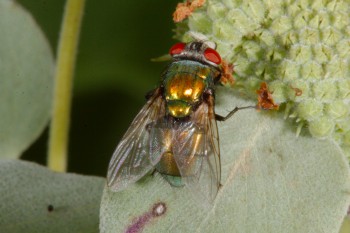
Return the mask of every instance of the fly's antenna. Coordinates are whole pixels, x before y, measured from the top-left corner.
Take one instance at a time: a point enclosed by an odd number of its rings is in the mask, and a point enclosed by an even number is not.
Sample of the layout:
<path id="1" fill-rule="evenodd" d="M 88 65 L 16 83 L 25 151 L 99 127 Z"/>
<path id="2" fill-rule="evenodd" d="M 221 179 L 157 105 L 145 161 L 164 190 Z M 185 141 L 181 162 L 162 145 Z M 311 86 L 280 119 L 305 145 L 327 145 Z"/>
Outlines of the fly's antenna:
<path id="1" fill-rule="evenodd" d="M 201 42 L 208 46 L 208 47 L 213 49 L 215 50 L 217 46 L 215 42 L 209 40 L 207 36 L 201 33 L 194 31 L 190 31 L 186 34 L 188 34 L 188 36 L 192 38 L 196 41 Z"/>

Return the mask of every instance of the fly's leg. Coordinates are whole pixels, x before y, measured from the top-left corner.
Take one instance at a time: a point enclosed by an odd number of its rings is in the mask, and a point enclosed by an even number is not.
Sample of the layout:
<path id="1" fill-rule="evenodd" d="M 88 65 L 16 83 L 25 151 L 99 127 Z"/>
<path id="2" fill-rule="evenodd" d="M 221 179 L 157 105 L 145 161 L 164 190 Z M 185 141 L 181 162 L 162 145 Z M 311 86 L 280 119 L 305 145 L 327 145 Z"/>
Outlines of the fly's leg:
<path id="1" fill-rule="evenodd" d="M 154 170 L 150 173 L 151 176 L 155 176 L 155 174 L 157 170 L 156 169 L 152 169 Z"/>
<path id="2" fill-rule="evenodd" d="M 240 110 L 253 108 L 256 109 L 256 106 L 247 106 L 245 107 L 236 107 L 225 116 L 220 116 L 222 115 L 215 114 L 215 119 L 218 121 L 225 121 L 231 117 L 238 111 Z"/>
<path id="3" fill-rule="evenodd" d="M 225 121 L 234 115 L 237 111 L 245 109 L 254 108 L 252 109 L 257 109 L 257 107 L 255 106 L 247 106 L 243 107 L 236 107 L 225 116 L 222 116 L 218 114 L 214 113 L 215 117 L 215 120 L 220 121 Z M 204 99 L 208 104 L 212 106 L 212 110 L 214 107 L 214 90 L 210 88 L 208 88 L 204 93 Z"/>
<path id="4" fill-rule="evenodd" d="M 163 93 L 163 86 L 161 86 L 159 87 L 154 89 L 147 92 L 145 96 L 145 99 L 148 100 L 152 98 L 154 96 L 161 95 L 159 94 Z"/>

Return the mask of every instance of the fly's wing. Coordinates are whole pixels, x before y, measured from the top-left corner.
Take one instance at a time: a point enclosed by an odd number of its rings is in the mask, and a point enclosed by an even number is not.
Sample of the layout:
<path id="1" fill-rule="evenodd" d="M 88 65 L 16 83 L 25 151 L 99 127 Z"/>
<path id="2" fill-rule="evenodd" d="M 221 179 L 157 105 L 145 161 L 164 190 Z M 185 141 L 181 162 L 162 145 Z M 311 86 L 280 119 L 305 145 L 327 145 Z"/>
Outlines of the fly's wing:
<path id="1" fill-rule="evenodd" d="M 185 185 L 197 196 L 195 197 L 201 196 L 200 200 L 212 203 L 215 198 L 220 186 L 221 172 L 220 157 L 218 131 L 215 118 L 214 107 L 214 99 L 210 96 L 208 101 L 201 104 L 191 118 L 191 122 L 183 123 L 179 128 L 175 137 L 177 142 L 173 148 L 174 157 Z"/>
<path id="2" fill-rule="evenodd" d="M 107 184 L 112 191 L 118 191 L 122 190 L 132 183 L 136 182 L 152 169 L 160 160 L 160 156 L 154 158 L 149 152 L 149 148 L 150 136 L 147 128 L 152 127 L 153 122 L 157 120 L 159 117 L 164 116 L 165 107 L 164 106 L 164 102 L 159 88 L 154 91 L 152 95 L 145 105 L 138 114 L 133 121 L 114 152 L 109 164 L 107 179 Z"/>

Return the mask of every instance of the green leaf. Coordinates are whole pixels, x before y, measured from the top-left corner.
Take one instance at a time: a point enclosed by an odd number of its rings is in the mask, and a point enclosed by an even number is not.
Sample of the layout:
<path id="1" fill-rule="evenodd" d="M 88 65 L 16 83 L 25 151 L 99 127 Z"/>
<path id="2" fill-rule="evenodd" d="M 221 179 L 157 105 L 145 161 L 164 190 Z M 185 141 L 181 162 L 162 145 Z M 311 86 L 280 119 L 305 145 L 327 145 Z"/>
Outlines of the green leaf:
<path id="1" fill-rule="evenodd" d="M 243 110 L 238 112 L 230 119 L 222 123 L 218 123 L 221 142 L 222 186 L 213 205 L 209 208 L 202 207 L 186 188 L 178 188 L 172 187 L 159 175 L 149 176 L 122 192 L 112 192 L 105 188 L 102 200 L 100 214 L 100 232 L 124 232 L 143 228 L 145 232 L 241 232 L 249 233 L 280 232 L 317 232 L 338 233 L 340 227 L 350 201 L 350 177 L 348 164 L 340 149 L 334 142 L 327 140 L 320 141 L 304 135 L 296 137 L 294 128 L 275 113 L 250 110 Z M 226 114 L 236 106 L 243 106 L 254 105 L 254 103 L 241 100 L 224 88 L 217 88 L 217 112 L 222 115 Z M 166 213 L 158 217 L 152 213 L 152 207 L 156 204 L 165 203 Z"/>
<path id="2" fill-rule="evenodd" d="M 46 168 L 33 163 L 16 160 L 2 160 L 0 163 L 0 225 L 1 232 L 9 232 L 13 233 L 20 232 L 34 233 L 43 232 L 67 233 L 68 232 L 82 232 L 87 233 L 94 232 L 98 232 L 98 218 L 99 206 L 104 183 L 105 182 L 103 178 L 53 172 Z"/>
<path id="3" fill-rule="evenodd" d="M 7 0 L 1 0 L 0 5 L 0 98 L 1 99 L 0 112 L 1 119 L 0 124 L 0 158 L 17 158 L 39 135 L 47 124 L 50 115 L 53 84 L 53 77 L 54 63 L 52 54 L 48 43 L 44 35 L 29 13 L 13 1 Z"/>

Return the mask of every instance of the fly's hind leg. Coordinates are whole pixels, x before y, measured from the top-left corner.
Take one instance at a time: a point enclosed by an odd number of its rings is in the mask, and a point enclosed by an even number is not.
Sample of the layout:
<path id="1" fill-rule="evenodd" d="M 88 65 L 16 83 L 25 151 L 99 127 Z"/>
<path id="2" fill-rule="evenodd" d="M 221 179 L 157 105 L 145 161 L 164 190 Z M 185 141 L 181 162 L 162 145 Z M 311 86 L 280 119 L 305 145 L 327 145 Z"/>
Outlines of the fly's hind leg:
<path id="1" fill-rule="evenodd" d="M 245 109 L 254 108 L 252 109 L 257 109 L 257 107 L 255 106 L 247 106 L 243 107 L 236 107 L 225 116 L 222 116 L 218 114 L 214 113 L 215 117 L 215 120 L 220 121 L 225 121 L 234 115 L 237 111 Z M 204 98 L 208 105 L 210 105 L 213 110 L 214 106 L 214 90 L 209 88 L 204 93 Z"/>
<path id="2" fill-rule="evenodd" d="M 240 110 L 253 108 L 256 109 L 256 106 L 246 106 L 244 107 L 236 107 L 225 116 L 220 116 L 222 115 L 215 114 L 215 119 L 218 121 L 225 121 L 231 117 L 238 111 Z"/>

